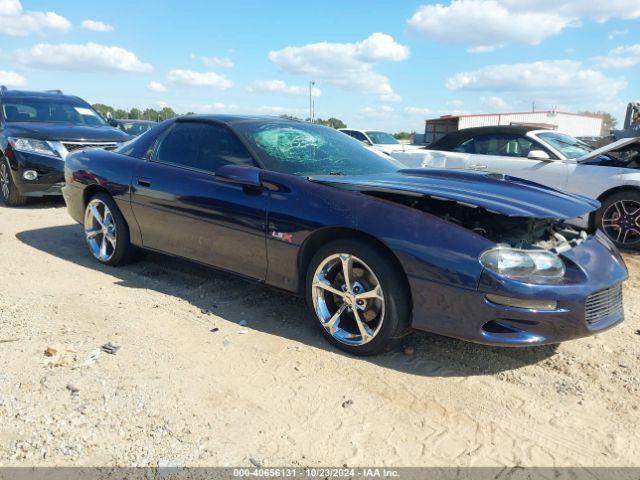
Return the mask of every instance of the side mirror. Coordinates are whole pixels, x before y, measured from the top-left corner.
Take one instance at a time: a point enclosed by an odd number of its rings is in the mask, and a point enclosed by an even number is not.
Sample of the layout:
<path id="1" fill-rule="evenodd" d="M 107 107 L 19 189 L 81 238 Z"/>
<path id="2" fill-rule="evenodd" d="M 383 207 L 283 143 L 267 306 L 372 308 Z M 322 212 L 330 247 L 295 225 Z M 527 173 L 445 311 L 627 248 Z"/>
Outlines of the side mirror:
<path id="1" fill-rule="evenodd" d="M 115 119 L 111 118 L 109 118 L 108 121 L 109 125 L 113 127 L 118 127 L 118 123 Z"/>
<path id="2" fill-rule="evenodd" d="M 371 146 L 374 144 L 369 140 L 365 139 L 364 141 L 363 139 L 363 143 L 367 145 Z"/>
<path id="3" fill-rule="evenodd" d="M 545 151 L 541 150 L 531 150 L 527 156 L 528 159 L 538 160 L 545 161 L 550 161 L 551 157 Z"/>
<path id="4" fill-rule="evenodd" d="M 248 166 L 228 165 L 223 165 L 216 170 L 214 174 L 217 179 L 221 181 L 252 187 L 261 187 L 262 185 L 260 177 L 260 169 L 255 167 Z"/>

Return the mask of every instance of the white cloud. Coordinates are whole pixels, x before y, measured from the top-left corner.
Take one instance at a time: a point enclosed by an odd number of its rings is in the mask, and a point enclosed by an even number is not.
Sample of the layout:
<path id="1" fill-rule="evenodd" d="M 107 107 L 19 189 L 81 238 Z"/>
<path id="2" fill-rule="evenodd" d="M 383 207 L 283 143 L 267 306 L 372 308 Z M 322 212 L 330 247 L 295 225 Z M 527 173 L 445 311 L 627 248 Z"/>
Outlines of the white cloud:
<path id="1" fill-rule="evenodd" d="M 150 91 L 157 92 L 164 92 L 167 90 L 165 86 L 161 83 L 156 81 L 151 81 L 147 86 L 147 87 Z"/>
<path id="2" fill-rule="evenodd" d="M 254 93 L 279 93 L 296 96 L 309 96 L 309 88 L 305 86 L 288 85 L 284 81 L 278 80 L 262 80 L 260 81 L 255 81 L 247 87 L 247 91 Z M 321 96 L 321 91 L 316 87 L 312 87 L 312 96 L 317 97 Z"/>
<path id="3" fill-rule="evenodd" d="M 620 30 L 613 30 L 609 33 L 608 38 L 609 40 L 613 40 L 618 36 L 626 35 L 629 33 L 628 29 L 624 29 Z"/>
<path id="4" fill-rule="evenodd" d="M 0 85 L 4 85 L 10 87 L 23 87 L 27 85 L 27 81 L 25 77 L 15 72 L 10 71 L 0 70 Z"/>
<path id="5" fill-rule="evenodd" d="M 408 106 L 404 108 L 404 112 L 408 115 L 417 116 L 425 116 L 433 114 L 433 110 L 429 108 L 424 108 L 409 106 Z"/>
<path id="6" fill-rule="evenodd" d="M 380 118 L 388 116 L 394 113 L 394 108 L 390 106 L 386 105 L 379 105 L 381 106 L 369 107 L 365 107 L 360 110 L 361 118 L 371 117 L 372 118 Z"/>
<path id="7" fill-rule="evenodd" d="M 308 114 L 306 110 L 298 108 L 277 106 L 264 105 L 257 108 L 257 112 L 268 115 L 281 115 L 285 114 L 297 116 L 299 115 Z"/>
<path id="8" fill-rule="evenodd" d="M 447 105 L 457 108 L 464 106 L 464 101 L 459 99 L 452 99 L 454 100 L 447 101 Z"/>
<path id="9" fill-rule="evenodd" d="M 209 56 L 202 56 L 201 59 L 205 66 L 213 67 L 230 68 L 234 68 L 234 63 L 231 59 L 227 57 Z"/>
<path id="10" fill-rule="evenodd" d="M 640 44 L 636 44 L 636 45 L 622 46 L 617 47 L 609 51 L 608 55 L 603 57 L 596 57 L 595 60 L 604 68 L 628 68 L 640 64 Z"/>
<path id="11" fill-rule="evenodd" d="M 197 72 L 190 70 L 176 69 L 168 72 L 167 77 L 167 81 L 172 84 L 185 86 L 208 87 L 222 90 L 227 89 L 233 86 L 233 82 L 223 75 L 218 74 L 214 72 Z"/>
<path id="12" fill-rule="evenodd" d="M 626 81 L 621 78 L 613 78 L 605 76 L 602 72 L 584 68 L 580 62 L 568 60 L 556 60 L 527 63 L 492 65 L 474 71 L 458 73 L 447 79 L 446 87 L 451 90 L 492 91 L 525 94 L 531 96 L 546 96 L 550 98 L 609 98 L 613 97 L 626 87 Z"/>
<path id="13" fill-rule="evenodd" d="M 335 43 L 323 42 L 299 46 L 293 46 L 269 53 L 269 59 L 286 71 L 293 74 L 304 75 L 309 78 L 320 79 L 325 82 L 346 90 L 379 95 L 390 95 L 394 93 L 388 78 L 374 71 L 375 64 L 384 61 L 402 61 L 409 57 L 409 48 L 398 43 L 389 35 L 378 32 L 359 42 L 353 43 Z"/>
<path id="14" fill-rule="evenodd" d="M 640 18 L 640 2 L 636 0 L 611 0 L 607 2 L 596 0 L 452 0 L 447 4 L 421 5 L 407 22 L 411 30 L 428 38 L 445 43 L 466 45 L 469 52 L 476 53 L 488 52 L 512 43 L 538 45 L 547 38 L 559 34 L 567 28 L 580 26 L 585 20 L 594 20 L 602 23 L 612 18 L 631 19 Z"/>
<path id="15" fill-rule="evenodd" d="M 507 102 L 500 97 L 496 96 L 492 96 L 488 97 L 480 97 L 480 101 L 485 105 L 495 110 L 504 110 L 510 107 Z"/>
<path id="16" fill-rule="evenodd" d="M 197 113 L 215 113 L 235 111 L 239 109 L 238 105 L 234 104 L 226 104 L 222 102 L 215 102 L 211 104 L 194 104 L 190 105 L 189 110 L 193 111 Z"/>
<path id="17" fill-rule="evenodd" d="M 141 62 L 134 53 L 120 47 L 102 45 L 93 43 L 85 44 L 38 44 L 28 49 L 22 49 L 17 51 L 14 58 L 19 63 L 37 68 L 62 70 L 83 71 L 93 71 L 97 70 L 106 71 L 149 72 L 154 69 L 150 64 Z"/>
<path id="18" fill-rule="evenodd" d="M 28 11 L 24 11 L 20 0 L 0 0 L 0 35 L 19 36 L 26 36 L 32 33 L 45 33 L 49 31 L 60 32 L 67 32 L 71 27 L 71 22 L 64 17 L 53 12 Z"/>
<path id="19" fill-rule="evenodd" d="M 106 33 L 114 30 L 113 26 L 104 22 L 87 19 L 81 23 L 81 27 L 84 29 L 97 32 L 102 32 Z"/>
<path id="20" fill-rule="evenodd" d="M 394 103 L 402 101 L 402 97 L 399 94 L 395 93 L 391 93 L 387 94 L 381 94 L 379 98 L 381 102 L 386 103 Z"/>

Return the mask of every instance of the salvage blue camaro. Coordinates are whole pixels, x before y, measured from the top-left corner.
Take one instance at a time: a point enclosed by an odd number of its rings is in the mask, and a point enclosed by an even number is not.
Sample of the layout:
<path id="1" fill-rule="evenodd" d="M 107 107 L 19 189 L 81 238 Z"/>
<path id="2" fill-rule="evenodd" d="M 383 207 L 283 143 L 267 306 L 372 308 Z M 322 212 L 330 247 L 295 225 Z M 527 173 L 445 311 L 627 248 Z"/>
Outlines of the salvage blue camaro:
<path id="1" fill-rule="evenodd" d="M 334 345 L 352 354 L 369 355 L 383 351 L 414 328 L 491 345 L 520 346 L 554 343 L 596 333 L 623 321 L 622 286 L 627 270 L 615 247 L 601 234 L 572 227 L 566 221 L 598 209 L 599 202 L 503 175 L 449 170 L 403 170 L 392 159 L 331 128 L 277 118 L 217 115 L 182 117 L 164 122 L 114 151 L 91 149 L 73 153 L 66 159 L 64 196 L 71 216 L 83 225 L 89 251 L 102 264 L 121 265 L 130 259 L 135 246 L 189 259 L 306 297 L 311 312 L 323 335 Z"/>

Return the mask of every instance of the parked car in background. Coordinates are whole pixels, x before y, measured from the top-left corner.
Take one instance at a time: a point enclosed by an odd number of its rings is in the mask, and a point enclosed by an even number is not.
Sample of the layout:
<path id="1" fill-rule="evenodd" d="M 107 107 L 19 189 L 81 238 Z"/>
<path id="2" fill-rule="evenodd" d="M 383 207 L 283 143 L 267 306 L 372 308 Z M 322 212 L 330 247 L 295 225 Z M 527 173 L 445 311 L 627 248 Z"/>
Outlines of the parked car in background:
<path id="1" fill-rule="evenodd" d="M 382 352 L 414 328 L 488 344 L 512 346 L 553 343 L 597 333 L 623 320 L 622 285 L 628 274 L 617 250 L 605 236 L 565 225 L 563 221 L 598 209 L 599 202 L 516 179 L 479 172 L 420 169 L 402 171 L 394 160 L 371 152 L 364 144 L 328 127 L 278 118 L 219 115 L 194 115 L 169 120 L 114 151 L 86 150 L 69 155 L 66 162 L 64 195 L 70 215 L 83 225 L 89 253 L 104 265 L 119 265 L 129 260 L 133 245 L 197 261 L 305 297 L 317 325 L 329 342 L 348 352 L 362 356 Z"/>
<path id="2" fill-rule="evenodd" d="M 371 130 L 362 130 L 346 128 L 338 130 L 372 147 L 389 155 L 397 151 L 407 151 L 420 148 L 419 146 L 409 145 L 401 143 L 392 135 L 383 131 Z"/>
<path id="3" fill-rule="evenodd" d="M 64 179 L 64 160 L 69 152 L 86 148 L 100 148 L 113 149 L 131 137 L 120 130 L 109 126 L 93 108 L 83 100 L 75 96 L 63 95 L 61 91 L 36 92 L 7 90 L 3 85 L 0 89 L 0 196 L 6 205 L 16 206 L 25 204 L 28 197 L 40 197 L 48 195 L 60 195 Z"/>
<path id="4" fill-rule="evenodd" d="M 417 152 L 398 153 L 393 156 L 404 164 L 440 168 L 458 168 L 477 169 L 512 175 L 562 190 L 598 199 L 603 205 L 599 210 L 577 220 L 577 225 L 598 227 L 619 247 L 640 248 L 640 138 L 626 138 L 596 149 L 570 136 L 554 131 L 518 126 L 497 126 L 464 129 L 447 135 L 428 147 Z"/>
<path id="5" fill-rule="evenodd" d="M 122 119 L 109 119 L 108 121 L 111 126 L 118 128 L 129 135 L 134 136 L 138 136 L 156 126 L 157 122 L 146 120 Z"/>

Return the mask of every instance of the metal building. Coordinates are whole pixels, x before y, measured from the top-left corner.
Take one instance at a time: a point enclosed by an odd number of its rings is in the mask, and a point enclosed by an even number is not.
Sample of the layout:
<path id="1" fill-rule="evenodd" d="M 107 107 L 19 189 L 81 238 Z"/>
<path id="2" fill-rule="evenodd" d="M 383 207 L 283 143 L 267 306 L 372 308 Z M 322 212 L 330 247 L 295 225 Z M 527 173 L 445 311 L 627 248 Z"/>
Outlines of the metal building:
<path id="1" fill-rule="evenodd" d="M 500 113 L 491 114 L 447 115 L 434 119 L 426 120 L 424 139 L 425 144 L 432 143 L 448 133 L 467 128 L 500 125 L 532 125 L 552 129 L 577 137 L 601 136 L 603 118 L 579 114 L 554 111 L 536 111 L 534 112 Z"/>

